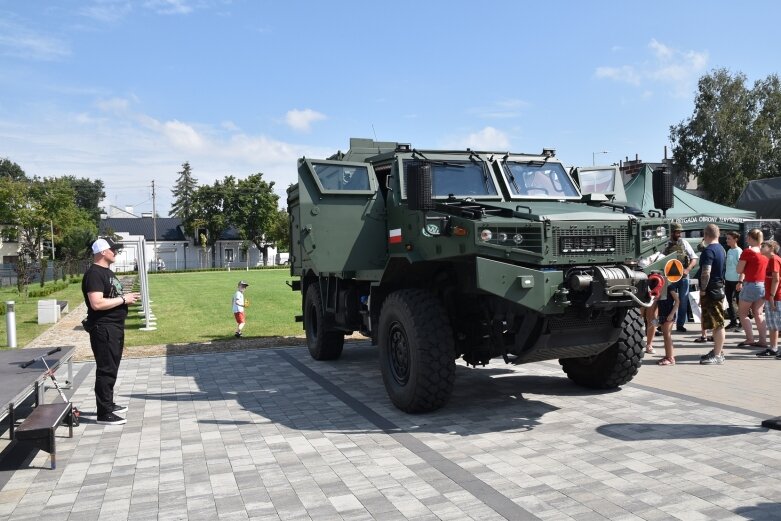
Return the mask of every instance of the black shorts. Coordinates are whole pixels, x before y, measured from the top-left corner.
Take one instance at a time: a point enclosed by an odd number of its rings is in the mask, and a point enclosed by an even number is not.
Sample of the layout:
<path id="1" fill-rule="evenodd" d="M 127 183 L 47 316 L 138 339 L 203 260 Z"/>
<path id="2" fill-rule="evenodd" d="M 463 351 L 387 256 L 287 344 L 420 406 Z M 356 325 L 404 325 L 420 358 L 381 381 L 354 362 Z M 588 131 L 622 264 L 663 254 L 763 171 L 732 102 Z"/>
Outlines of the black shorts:
<path id="1" fill-rule="evenodd" d="M 664 300 L 659 301 L 658 316 L 658 320 L 660 325 L 667 321 L 675 321 L 677 317 L 677 311 L 671 320 L 668 320 L 668 317 L 672 311 L 674 307 L 675 302 L 672 297 L 668 296 L 668 298 Z"/>

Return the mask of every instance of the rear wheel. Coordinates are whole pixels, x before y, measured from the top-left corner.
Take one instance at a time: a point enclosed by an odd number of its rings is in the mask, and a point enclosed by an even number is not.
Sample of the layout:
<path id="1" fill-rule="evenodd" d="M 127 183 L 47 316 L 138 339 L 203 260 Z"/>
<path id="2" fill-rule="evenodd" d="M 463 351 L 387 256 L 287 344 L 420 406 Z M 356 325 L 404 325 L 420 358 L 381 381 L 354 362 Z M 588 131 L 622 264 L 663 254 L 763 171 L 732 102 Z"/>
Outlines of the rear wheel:
<path id="1" fill-rule="evenodd" d="M 315 282 L 307 288 L 304 306 L 304 324 L 309 352 L 314 360 L 334 360 L 339 358 L 342 352 L 344 343 L 344 334 L 337 331 L 327 331 L 324 322 L 324 315 L 321 295 L 319 287 Z"/>
<path id="2" fill-rule="evenodd" d="M 621 332 L 617 342 L 604 351 L 594 356 L 568 359 L 561 359 L 560 363 L 569 378 L 580 385 L 593 388 L 604 389 L 615 388 L 631 381 L 642 364 L 644 329 L 644 323 L 639 310 L 633 308 L 627 312 L 621 325 Z"/>
<path id="3" fill-rule="evenodd" d="M 379 324 L 380 363 L 384 383 L 389 396 L 396 407 L 406 412 L 413 413 L 433 411 L 445 405 L 451 395 L 455 377 L 455 355 L 453 334 L 445 309 L 439 300 L 429 292 L 421 290 L 400 290 L 390 295 L 383 304 Z"/>

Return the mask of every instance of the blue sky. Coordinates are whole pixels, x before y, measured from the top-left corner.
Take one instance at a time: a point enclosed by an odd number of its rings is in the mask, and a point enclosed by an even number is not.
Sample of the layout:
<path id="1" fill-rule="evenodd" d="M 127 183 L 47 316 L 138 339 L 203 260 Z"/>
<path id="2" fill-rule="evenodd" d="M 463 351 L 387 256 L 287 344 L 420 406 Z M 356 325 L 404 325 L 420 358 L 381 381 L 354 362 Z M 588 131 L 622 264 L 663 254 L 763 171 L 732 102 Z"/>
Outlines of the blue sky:
<path id="1" fill-rule="evenodd" d="M 779 72 L 781 3 L 774 1 L 484 1 L 406 1 L 375 3 L 363 1 L 179 0 L 0 0 L 0 155 L 17 163 L 31 176 L 71 175 L 104 180 L 108 204 L 151 212 L 151 182 L 156 181 L 158 214 L 168 215 L 172 190 L 182 162 L 189 161 L 200 184 L 208 184 L 227 175 L 242 177 L 259 172 L 275 183 L 284 206 L 284 189 L 295 180 L 298 156 L 322 157 L 347 148 L 351 136 L 410 143 L 419 148 L 471 148 L 533 153 L 550 146 L 567 165 L 609 164 L 636 155 L 649 162 L 662 159 L 671 126 L 690 116 L 698 77 L 718 67 L 745 73 L 750 82 Z"/>

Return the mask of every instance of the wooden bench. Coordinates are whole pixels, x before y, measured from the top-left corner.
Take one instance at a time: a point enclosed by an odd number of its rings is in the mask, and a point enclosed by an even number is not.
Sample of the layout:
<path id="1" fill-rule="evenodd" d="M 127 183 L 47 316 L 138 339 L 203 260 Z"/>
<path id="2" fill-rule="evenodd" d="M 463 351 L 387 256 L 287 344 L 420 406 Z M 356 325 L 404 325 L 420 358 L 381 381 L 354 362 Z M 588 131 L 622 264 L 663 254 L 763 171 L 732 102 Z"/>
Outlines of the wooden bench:
<path id="1" fill-rule="evenodd" d="M 48 452 L 51 456 L 51 469 L 56 469 L 56 447 L 55 430 L 66 420 L 69 427 L 69 437 L 73 438 L 73 425 L 72 404 L 61 402 L 50 404 L 42 404 L 35 407 L 30 415 L 15 429 L 14 438 L 19 441 L 31 444 L 41 450 Z"/>

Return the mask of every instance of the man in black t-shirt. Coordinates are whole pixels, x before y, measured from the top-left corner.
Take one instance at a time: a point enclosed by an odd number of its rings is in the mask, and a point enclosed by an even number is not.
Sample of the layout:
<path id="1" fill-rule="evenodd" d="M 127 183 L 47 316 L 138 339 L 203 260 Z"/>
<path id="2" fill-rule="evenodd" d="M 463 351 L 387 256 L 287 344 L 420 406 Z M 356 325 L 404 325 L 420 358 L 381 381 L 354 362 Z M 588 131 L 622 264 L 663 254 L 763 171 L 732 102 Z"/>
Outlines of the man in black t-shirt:
<path id="1" fill-rule="evenodd" d="M 92 245 L 93 263 L 85 272 L 82 283 L 82 291 L 88 311 L 87 319 L 84 324 L 90 336 L 90 343 L 96 363 L 95 393 L 97 408 L 97 424 L 122 425 L 127 421 L 115 413 L 124 412 L 128 409 L 113 402 L 113 393 L 124 346 L 124 327 L 129 305 L 133 304 L 140 299 L 140 293 L 124 293 L 121 283 L 109 266 L 115 262 L 115 256 L 119 246 L 109 238 L 99 238 Z"/>

